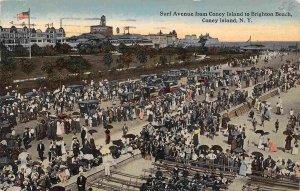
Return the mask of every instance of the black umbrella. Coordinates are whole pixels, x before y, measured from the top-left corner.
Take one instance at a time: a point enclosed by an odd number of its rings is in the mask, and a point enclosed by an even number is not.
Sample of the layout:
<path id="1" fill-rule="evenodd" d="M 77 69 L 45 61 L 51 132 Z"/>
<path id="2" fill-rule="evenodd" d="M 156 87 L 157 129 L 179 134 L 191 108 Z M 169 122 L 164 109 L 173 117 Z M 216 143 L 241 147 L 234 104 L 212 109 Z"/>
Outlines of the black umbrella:
<path id="1" fill-rule="evenodd" d="M 199 146 L 199 149 L 202 150 L 208 150 L 209 148 L 210 147 L 206 145 L 203 145 Z"/>
<path id="2" fill-rule="evenodd" d="M 159 129 L 159 131 L 166 132 L 168 132 L 168 129 L 165 127 L 163 127 Z"/>
<path id="3" fill-rule="evenodd" d="M 10 164 L 14 163 L 13 162 L 13 160 L 11 158 L 7 157 L 4 157 L 0 158 L 0 166 L 4 166 Z"/>
<path id="4" fill-rule="evenodd" d="M 97 130 L 92 129 L 88 131 L 90 134 L 97 133 Z"/>
<path id="5" fill-rule="evenodd" d="M 294 133 L 292 131 L 288 130 L 287 130 L 282 133 L 285 135 L 292 135 Z"/>
<path id="6" fill-rule="evenodd" d="M 264 134 L 264 131 L 262 130 L 256 130 L 255 133 L 259 134 L 257 133 L 261 134 Z"/>
<path id="7" fill-rule="evenodd" d="M 221 152 L 223 151 L 223 148 L 221 146 L 217 145 L 213 145 L 211 148 L 211 150 L 217 150 Z"/>
<path id="8" fill-rule="evenodd" d="M 263 154 L 259 152 L 255 151 L 256 152 L 252 152 L 251 154 L 256 156 L 259 157 L 263 157 Z"/>
<path id="9" fill-rule="evenodd" d="M 117 140 L 113 140 L 112 143 L 115 145 L 122 147 L 124 145 L 121 139 Z"/>
<path id="10" fill-rule="evenodd" d="M 112 129 L 114 127 L 112 125 L 108 125 L 104 128 L 108 129 Z"/>
<path id="11" fill-rule="evenodd" d="M 112 150 L 117 150 L 119 148 L 117 146 L 113 145 L 114 146 L 110 146 L 109 149 Z"/>
<path id="12" fill-rule="evenodd" d="M 61 186 L 55 186 L 51 188 L 50 191 L 65 191 L 65 187 Z"/>
<path id="13" fill-rule="evenodd" d="M 237 153 L 244 153 L 245 151 L 245 150 L 239 147 L 239 148 L 234 149 L 234 152 Z"/>
<path id="14" fill-rule="evenodd" d="M 134 139 L 135 139 L 136 135 L 132 134 L 127 134 L 126 133 L 125 138 Z"/>
<path id="15" fill-rule="evenodd" d="M 80 113 L 78 112 L 73 112 L 72 115 L 80 115 Z"/>

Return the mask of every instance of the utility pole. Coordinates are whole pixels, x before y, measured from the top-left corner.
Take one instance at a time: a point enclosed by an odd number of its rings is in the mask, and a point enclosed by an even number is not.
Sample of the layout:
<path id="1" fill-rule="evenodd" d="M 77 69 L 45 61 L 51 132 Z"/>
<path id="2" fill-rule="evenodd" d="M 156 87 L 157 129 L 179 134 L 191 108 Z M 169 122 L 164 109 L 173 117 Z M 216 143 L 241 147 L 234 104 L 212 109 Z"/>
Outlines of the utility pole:
<path id="1" fill-rule="evenodd" d="M 28 18 L 29 32 L 29 57 L 31 60 L 31 34 L 30 21 L 31 14 L 30 13 L 30 7 L 28 11 L 29 14 Z"/>

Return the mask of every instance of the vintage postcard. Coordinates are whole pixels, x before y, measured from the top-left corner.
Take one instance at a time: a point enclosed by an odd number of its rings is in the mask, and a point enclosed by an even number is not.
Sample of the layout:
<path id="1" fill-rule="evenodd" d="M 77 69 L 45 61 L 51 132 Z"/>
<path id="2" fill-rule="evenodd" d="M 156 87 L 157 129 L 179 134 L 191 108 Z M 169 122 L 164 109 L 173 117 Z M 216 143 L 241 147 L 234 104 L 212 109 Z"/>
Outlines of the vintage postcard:
<path id="1" fill-rule="evenodd" d="M 300 191 L 300 157 L 299 153 L 300 123 L 300 0 L 98 0 L 0 0 L 0 191 L 208 191 Z"/>

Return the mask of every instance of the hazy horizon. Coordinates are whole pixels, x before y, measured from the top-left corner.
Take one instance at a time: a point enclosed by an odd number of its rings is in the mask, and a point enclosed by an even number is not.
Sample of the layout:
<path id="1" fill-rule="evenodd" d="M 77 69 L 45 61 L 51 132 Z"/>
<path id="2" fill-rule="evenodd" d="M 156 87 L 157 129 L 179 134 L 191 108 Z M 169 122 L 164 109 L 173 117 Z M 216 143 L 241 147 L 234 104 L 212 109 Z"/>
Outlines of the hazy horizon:
<path id="1" fill-rule="evenodd" d="M 122 27 L 127 26 L 135 26 L 136 28 L 131 30 L 131 33 L 137 33 L 145 35 L 152 33 L 158 33 L 161 29 L 163 33 L 168 33 L 173 30 L 177 31 L 179 38 L 184 38 L 185 35 L 192 34 L 198 35 L 207 33 L 223 42 L 243 42 L 248 40 L 250 35 L 253 41 L 300 41 L 300 0 L 242 0 L 238 1 L 232 0 L 168 0 L 161 1 L 155 0 L 124 0 L 120 1 L 114 0 L 49 0 L 0 0 L 1 8 L 0 25 L 4 27 L 10 27 L 9 21 L 13 21 L 16 25 L 28 20 L 17 21 L 16 16 L 17 14 L 31 9 L 32 22 L 41 30 L 45 30 L 46 23 L 53 23 L 54 27 L 58 29 L 60 22 L 60 18 L 98 18 L 106 14 L 106 22 L 108 26 L 114 26 L 114 32 L 118 26 L 123 33 Z M 201 21 L 202 17 L 164 17 L 160 16 L 160 11 L 166 12 L 170 11 L 187 12 L 208 12 L 210 11 L 218 13 L 223 12 L 273 12 L 277 11 L 282 12 L 290 12 L 293 17 L 254 17 L 252 23 L 212 23 L 208 24 Z M 63 20 L 63 24 L 66 31 L 68 37 L 79 34 L 89 32 L 89 26 L 99 24 L 99 20 Z"/>

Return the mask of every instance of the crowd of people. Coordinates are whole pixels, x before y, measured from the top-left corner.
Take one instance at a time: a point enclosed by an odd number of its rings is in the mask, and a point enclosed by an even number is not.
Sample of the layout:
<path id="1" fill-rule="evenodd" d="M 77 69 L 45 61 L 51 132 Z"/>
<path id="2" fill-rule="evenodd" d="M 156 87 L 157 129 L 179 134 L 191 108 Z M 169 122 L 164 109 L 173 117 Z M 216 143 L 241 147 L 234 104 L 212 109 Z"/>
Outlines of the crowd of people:
<path id="1" fill-rule="evenodd" d="M 295 65 L 285 65 L 279 70 L 268 68 L 257 68 L 253 66 L 249 72 L 244 71 L 236 74 L 231 78 L 224 77 L 211 80 L 201 84 L 183 85 L 175 92 L 155 97 L 142 97 L 134 103 L 118 105 L 115 103 L 123 93 L 141 91 L 143 83 L 134 81 L 130 81 L 117 85 L 104 80 L 96 84 L 93 80 L 78 91 L 63 87 L 52 92 L 44 90 L 38 91 L 33 91 L 32 95 L 25 96 L 14 90 L 9 93 L 16 98 L 1 104 L 1 121 L 8 120 L 10 125 L 16 126 L 23 113 L 27 113 L 34 119 L 38 118 L 37 126 L 26 128 L 22 134 L 17 134 L 13 127 L 8 139 L 2 137 L 1 148 L 1 157 L 8 159 L 1 172 L 0 184 L 5 188 L 12 186 L 17 186 L 29 190 L 46 190 L 53 185 L 60 182 L 65 183 L 71 177 L 101 164 L 106 160 L 100 148 L 96 147 L 92 129 L 102 127 L 106 130 L 106 144 L 111 144 L 111 139 L 109 129 L 110 124 L 117 122 L 125 123 L 129 120 L 146 120 L 150 123 L 145 126 L 138 136 L 127 136 L 128 128 L 124 123 L 122 139 L 114 142 L 110 152 L 113 158 L 118 158 L 122 154 L 132 153 L 132 150 L 139 149 L 144 159 L 171 160 L 180 163 L 189 163 L 197 161 L 197 165 L 213 170 L 217 165 L 222 166 L 229 171 L 239 171 L 241 175 L 245 174 L 242 170 L 246 164 L 245 159 L 244 141 L 246 137 L 245 128 L 240 126 L 229 128 L 228 119 L 219 113 L 245 102 L 252 103 L 255 109 L 261 111 L 262 118 L 267 120 L 271 118 L 269 106 L 259 101 L 258 96 L 267 91 L 278 87 L 283 92 L 296 85 L 298 78 L 295 71 Z M 204 186 L 211 185 L 215 186 L 225 184 L 222 178 L 209 176 L 195 175 L 192 179 L 188 179 L 182 174 L 183 180 L 179 179 L 181 172 L 174 172 L 174 176 L 169 181 L 169 185 L 173 184 L 184 186 L 189 185 L 192 190 Z M 219 134 L 223 130 L 228 130 L 223 134 L 228 136 L 228 142 L 231 146 L 230 150 L 223 151 L 221 147 L 210 148 L 200 143 L 200 136 L 204 135 L 212 139 Z M 75 111 L 76 104 L 86 100 L 111 100 L 113 106 L 105 108 L 94 108 L 93 112 L 79 113 Z M 47 149 L 42 141 L 37 144 L 37 150 L 40 160 L 33 160 L 30 154 L 26 151 L 32 141 L 42 140 L 46 138 L 52 141 Z M 267 80 L 256 87 L 257 92 L 251 96 L 243 88 L 245 82 L 246 87 L 258 83 L 258 78 Z M 69 133 L 80 134 L 81 141 L 74 135 L 71 145 L 67 146 L 63 139 L 64 135 Z M 262 170 L 254 165 L 264 160 L 260 157 L 254 156 L 250 166 L 256 171 Z M 292 162 L 291 175 L 299 175 L 299 165 Z M 163 176 L 157 176 L 146 184 L 154 186 L 163 179 Z M 295 118 L 291 118 L 290 128 L 296 130 Z M 48 166 L 44 168 L 43 163 L 45 153 L 47 153 Z M 209 92 L 219 89 L 217 97 Z M 204 101 L 196 99 L 204 94 Z M 84 120 L 84 125 L 80 122 L 82 116 Z M 267 169 L 271 165 L 267 165 L 262 168 Z M 55 114 L 48 112 L 53 110 Z"/>

